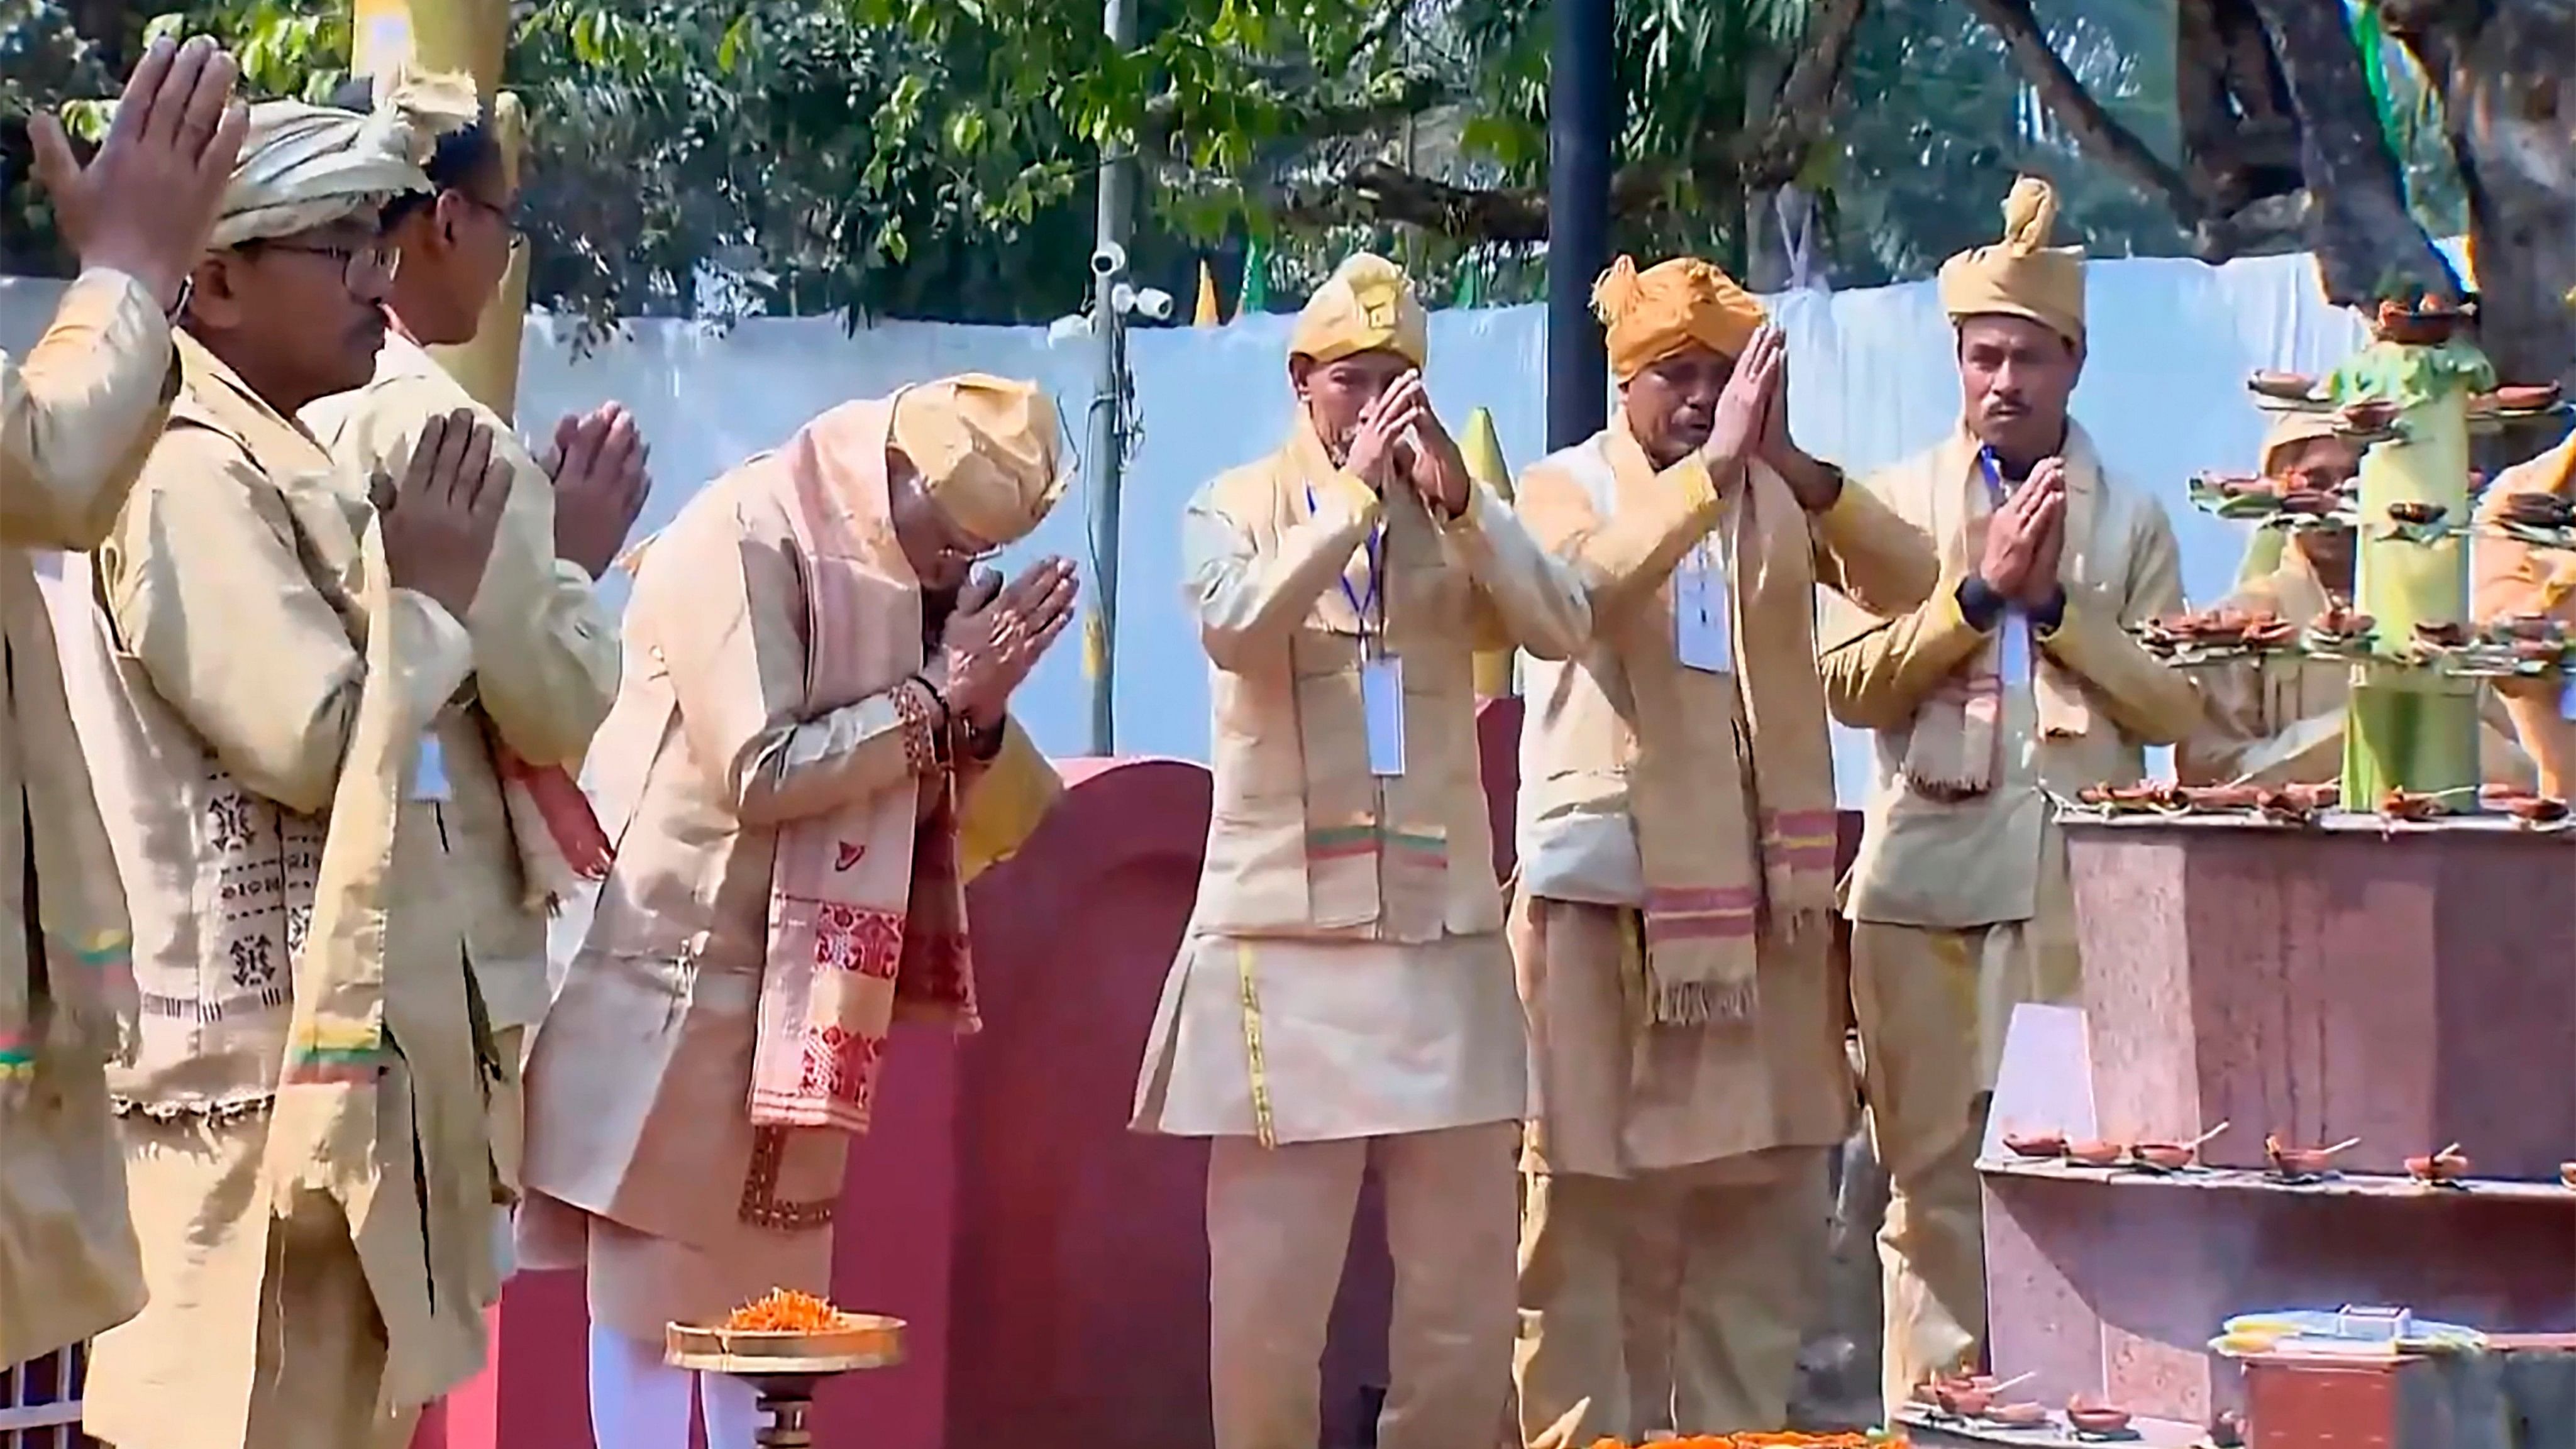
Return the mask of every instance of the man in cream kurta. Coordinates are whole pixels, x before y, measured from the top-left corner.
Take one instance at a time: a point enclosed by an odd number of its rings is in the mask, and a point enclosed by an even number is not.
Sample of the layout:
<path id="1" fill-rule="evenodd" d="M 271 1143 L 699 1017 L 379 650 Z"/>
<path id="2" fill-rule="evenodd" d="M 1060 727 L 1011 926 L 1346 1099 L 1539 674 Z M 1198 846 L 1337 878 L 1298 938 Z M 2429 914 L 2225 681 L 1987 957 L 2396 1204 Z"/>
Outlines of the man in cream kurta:
<path id="1" fill-rule="evenodd" d="M 1784 1428 L 1800 1343 L 1819 1297 L 1826 1250 L 1827 1160 L 1852 1116 L 1843 980 L 1831 957 L 1836 818 L 1825 691 L 1816 667 L 1812 601 L 1819 576 L 1890 615 L 1922 602 L 1939 568 L 1921 532 L 1797 448 L 1787 433 L 1784 346 L 1757 303 L 1711 264 L 1682 258 L 1639 272 L 1623 257 L 1595 289 L 1622 401 L 1609 429 L 1527 471 L 1515 505 L 1535 538 L 1578 571 L 1591 596 L 1592 644 L 1573 662 L 1529 666 L 1519 802 L 1520 873 L 1512 936 L 1537 1073 L 1534 1122 L 1526 1138 L 1518 1371 L 1523 1438 L 1639 1440 L 1658 1429 L 1697 1435 Z"/>
<path id="2" fill-rule="evenodd" d="M 2206 710 L 2205 723 L 2176 751 L 2176 774 L 2183 783 L 2327 784 L 2340 780 L 2343 757 L 2343 721 L 2350 691 L 2352 665 L 2289 655 L 2237 660 L 2197 672 Z M 2355 574 L 2355 535 L 2350 529 L 2305 529 L 2286 538 L 2280 560 L 2269 572 L 2244 583 L 2220 607 L 2273 614 L 2304 627 L 2333 607 L 2351 608 Z M 2351 484 L 2359 469 L 2360 449 L 2339 435 L 2332 416 L 2292 413 L 2277 421 L 2262 446 L 2261 475 L 2313 491 L 2336 492 Z M 2481 689 L 2481 771 L 2490 783 L 2528 789 L 2534 776 L 2498 695 Z"/>
<path id="3" fill-rule="evenodd" d="M 1491 490 L 1475 485 L 1426 400 L 1424 313 L 1401 271 L 1363 254 L 1347 260 L 1304 308 L 1292 337 L 1288 370 L 1300 403 L 1283 448 L 1200 489 L 1182 525 L 1186 599 L 1213 667 L 1215 808 L 1196 908 L 1145 1049 L 1134 1119 L 1139 1130 L 1212 1138 L 1208 1186 L 1214 1439 L 1217 1449 L 1311 1449 L 1319 1435 L 1318 1364 L 1364 1170 L 1380 1170 L 1397 1285 L 1389 1348 L 1394 1373 L 1377 1440 L 1386 1449 L 1488 1449 L 1505 1413 L 1513 1319 L 1514 1134 L 1527 1105 L 1527 1051 L 1503 931 L 1473 717 L 1472 654 L 1498 646 L 1563 660 L 1585 645 L 1588 603 L 1574 572 L 1539 549 Z"/>
<path id="4" fill-rule="evenodd" d="M 585 936 L 531 1049 L 522 1256 L 527 1265 L 587 1270 L 593 1437 L 617 1449 L 686 1449 L 692 1376 L 661 1366 L 666 1323 L 721 1323 L 734 1308 L 780 1288 L 827 1296 L 850 1137 L 866 1128 L 892 1019 L 976 1023 L 963 886 L 977 868 L 1018 847 L 1058 794 L 1057 777 L 1004 712 L 1009 695 L 1071 616 L 1075 581 L 1063 559 L 1041 559 L 1006 589 L 969 563 L 1035 529 L 1064 488 L 1053 404 L 1030 384 L 969 374 L 835 409 L 696 495 L 669 529 L 645 545 L 627 614 L 625 678 L 590 761 L 603 818 L 620 845 Z M 748 1449 L 758 1422 L 744 1381 L 710 1376 L 699 1386 L 711 1449 Z M 850 1197 L 850 1229 L 864 1232 L 880 1208 L 863 1183 Z"/>
<path id="5" fill-rule="evenodd" d="M 0 354 L 0 1370 L 83 1340 L 137 1312 L 145 1294 L 102 1068 L 131 1045 L 135 1004 L 123 897 L 64 694 L 54 636 L 26 549 L 84 549 L 101 541 L 126 497 L 177 386 L 167 315 L 174 310 L 238 151 L 245 117 L 231 102 L 236 66 L 202 37 L 181 49 L 165 39 L 146 52 L 96 158 L 76 165 L 58 125 L 46 117 L 35 126 L 41 181 L 83 270 L 23 366 Z"/>
<path id="6" fill-rule="evenodd" d="M 407 884 L 407 899 L 456 917 L 487 1008 L 502 1079 L 493 1085 L 492 1130 L 504 1194 L 517 1194 L 523 1040 L 547 1006 L 547 909 L 606 871 L 608 846 L 573 775 L 616 694 L 619 646 L 615 623 L 592 590 L 593 578 L 610 564 L 644 498 L 644 452 L 622 410 L 566 422 L 552 477 L 499 416 L 466 394 L 424 348 L 470 342 L 510 260 L 506 217 L 516 202 L 507 158 L 492 124 L 482 119 L 442 137 L 424 169 L 433 190 L 397 197 L 385 209 L 386 234 L 401 260 L 388 309 L 389 332 L 368 385 L 306 407 L 302 419 L 343 465 L 342 478 L 364 479 L 407 458 L 428 422 L 464 410 L 487 425 L 512 482 L 495 555 L 466 624 L 474 639 L 475 675 L 431 728 L 444 789 L 425 792 L 439 823 L 444 871 Z M 559 529 L 558 509 L 611 514 L 586 556 L 560 556 Z M 361 82 L 343 101 L 373 102 Z M 509 1245 L 504 1207 L 500 1242 Z"/>
<path id="7" fill-rule="evenodd" d="M 177 340 L 182 391 L 91 574 L 96 606 L 69 680 L 134 919 L 142 1030 L 136 1061 L 112 1076 L 150 1301 L 141 1316 L 100 1338 L 85 1398 L 87 1432 L 124 1449 L 402 1444 L 420 1407 L 481 1367 L 493 1183 L 483 1112 L 489 1048 L 452 919 L 408 908 L 391 884 L 436 867 L 436 819 L 402 799 L 417 782 L 413 745 L 473 664 L 465 626 L 501 511 L 484 436 L 466 425 L 437 428 L 394 487 L 339 484 L 326 451 L 291 419 L 312 398 L 363 382 L 373 365 L 390 262 L 379 249 L 375 213 L 387 195 L 424 184 L 417 165 L 432 135 L 472 113 L 462 83 L 421 80 L 373 118 L 285 101 L 256 106 Z"/>
<path id="8" fill-rule="evenodd" d="M 2479 536 L 2472 550 L 2472 616 L 2481 626 L 2519 615 L 2544 615 L 2564 625 L 2576 624 L 2576 556 L 2540 548 L 2492 532 Z M 2509 680 L 2498 684 L 2517 738 L 2536 766 L 2538 793 L 2564 801 L 2576 790 L 2576 693 L 2548 681 Z M 2482 524 L 2495 522 L 2511 497 L 2529 494 L 2566 495 L 2576 480 L 2576 433 L 2549 450 L 2499 474 L 2480 501 L 2476 516 Z"/>
<path id="9" fill-rule="evenodd" d="M 2024 177 L 2007 200 L 2005 240 L 1952 258 L 1940 272 L 1940 297 L 1956 328 L 1965 407 L 1959 433 L 1866 482 L 1872 494 L 1930 535 L 1943 561 L 1943 583 L 1915 610 L 1882 615 L 1829 598 L 1824 669 L 1836 716 L 1875 733 L 1876 776 L 1858 856 L 1843 888 L 1852 934 L 1853 992 L 1874 1141 L 1893 1193 L 1879 1241 L 1884 1274 L 1883 1390 L 1891 1413 L 1922 1380 L 1975 1358 L 1983 1336 L 1985 1293 L 1977 1157 L 2004 1030 L 2015 1002 L 2068 1000 L 2080 987 L 2073 905 L 2049 794 L 2139 778 L 2144 746 L 2179 742 L 2199 726 L 2202 706 L 2191 682 L 2148 656 L 2125 629 L 2183 606 L 2171 523 L 2151 496 L 2113 481 L 2065 407 L 2084 358 L 2082 253 L 2046 248 L 2055 202 L 2045 183 Z"/>

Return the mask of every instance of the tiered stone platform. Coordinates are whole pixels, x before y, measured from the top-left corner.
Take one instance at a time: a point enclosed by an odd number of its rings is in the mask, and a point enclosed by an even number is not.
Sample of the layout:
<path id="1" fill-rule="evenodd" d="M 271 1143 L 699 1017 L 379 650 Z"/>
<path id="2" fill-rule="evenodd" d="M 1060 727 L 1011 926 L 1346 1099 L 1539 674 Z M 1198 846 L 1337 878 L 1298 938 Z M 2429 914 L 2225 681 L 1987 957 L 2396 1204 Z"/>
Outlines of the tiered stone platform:
<path id="1" fill-rule="evenodd" d="M 1993 1366 L 2000 1375 L 2032 1374 L 2028 1395 L 2057 1403 L 2078 1391 L 2151 1416 L 2200 1425 L 2216 1407 L 2242 1407 L 2242 1376 L 2205 1349 L 2224 1319 L 2243 1312 L 2362 1303 L 2407 1306 L 2423 1317 L 2522 1333 L 2576 1331 L 2576 1192 L 2558 1184 L 2558 1163 L 2576 1157 L 2576 837 L 2538 836 L 2489 821 L 2391 829 L 2372 819 L 2303 830 L 2197 821 L 2069 824 L 2071 863 L 2085 938 L 2081 1008 L 2023 1008 L 2014 1018 L 1984 1163 Z M 2186 1141 L 2224 1121 L 2233 1125 L 2203 1150 L 2211 1170 L 2159 1175 L 2019 1161 L 2000 1142 L 2006 1126 L 2056 1126 L 2081 1139 Z M 2265 1137 L 2303 1148 L 2360 1138 L 2323 1181 L 2289 1184 L 2266 1170 Z M 2459 1143 L 2474 1176 L 2460 1187 L 2424 1187 L 2404 1177 L 2404 1161 Z"/>

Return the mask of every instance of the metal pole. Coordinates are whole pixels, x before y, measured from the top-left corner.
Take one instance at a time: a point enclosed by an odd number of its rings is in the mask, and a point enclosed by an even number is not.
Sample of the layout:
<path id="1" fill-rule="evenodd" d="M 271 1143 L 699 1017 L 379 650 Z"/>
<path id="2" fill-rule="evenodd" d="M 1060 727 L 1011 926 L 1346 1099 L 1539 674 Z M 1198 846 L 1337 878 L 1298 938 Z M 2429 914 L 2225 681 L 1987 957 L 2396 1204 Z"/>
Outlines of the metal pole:
<path id="1" fill-rule="evenodd" d="M 1606 356 L 1601 330 L 1589 304 L 1592 285 L 1608 264 L 1613 139 L 1618 125 L 1619 101 L 1615 84 L 1613 0 L 1553 0 L 1556 28 L 1551 56 L 1549 112 L 1549 171 L 1547 443 L 1551 451 L 1572 446 L 1594 434 L 1607 420 L 1608 396 Z"/>
<path id="2" fill-rule="evenodd" d="M 1092 267 L 1094 284 L 1093 337 L 1096 349 L 1095 391 L 1089 422 L 1090 546 L 1094 568 L 1086 630 L 1086 668 L 1091 684 L 1090 750 L 1094 756 L 1111 756 L 1115 748 L 1114 687 L 1120 504 L 1124 457 L 1124 418 L 1128 389 L 1124 357 L 1125 321 L 1113 297 L 1126 279 L 1124 257 L 1130 234 L 1133 163 L 1123 146 L 1105 150 L 1097 184 L 1096 244 Z M 1105 0 L 1104 27 L 1111 44 L 1125 51 L 1135 44 L 1135 20 L 1127 0 Z"/>

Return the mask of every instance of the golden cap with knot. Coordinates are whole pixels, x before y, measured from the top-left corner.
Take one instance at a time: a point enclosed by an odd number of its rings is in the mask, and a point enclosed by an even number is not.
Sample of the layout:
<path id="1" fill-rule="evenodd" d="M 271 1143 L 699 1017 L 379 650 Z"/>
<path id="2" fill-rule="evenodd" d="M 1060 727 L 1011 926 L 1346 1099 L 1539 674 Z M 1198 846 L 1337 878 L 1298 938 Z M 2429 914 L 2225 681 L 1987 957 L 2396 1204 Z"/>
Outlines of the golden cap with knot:
<path id="1" fill-rule="evenodd" d="M 972 372 L 905 389 L 893 401 L 890 440 L 919 471 L 924 491 L 962 528 L 995 547 L 1014 542 L 1038 527 L 1065 489 L 1058 414 L 1049 396 L 1034 384 Z"/>
<path id="2" fill-rule="evenodd" d="M 1762 306 L 1714 264 L 1695 258 L 1673 258 L 1639 272 L 1630 257 L 1620 256 L 1594 285 L 1592 306 L 1605 327 L 1608 357 L 1615 377 L 1623 384 L 1644 368 L 1696 345 L 1730 358 L 1739 357 L 1768 318 Z"/>
<path id="3" fill-rule="evenodd" d="M 1363 352 L 1385 350 L 1399 354 L 1418 369 L 1427 362 L 1427 316 L 1403 270 L 1393 262 L 1371 253 L 1357 253 L 1346 259 L 1300 311 L 1291 339 L 1290 354 L 1326 363 Z"/>
<path id="4" fill-rule="evenodd" d="M 477 121 L 480 111 L 472 80 L 460 75 L 403 73 L 382 88 L 372 112 L 362 113 L 293 101 L 263 102 L 249 109 L 247 131 L 208 244 L 210 251 L 289 236 L 373 212 L 395 195 L 431 189 L 424 169 L 441 137 Z"/>
<path id="5" fill-rule="evenodd" d="M 2005 229 L 2001 242 L 1960 253 L 1942 264 L 1937 281 L 1943 309 L 1954 322 L 1977 315 L 2011 315 L 2038 322 L 2077 344 L 2085 337 L 2084 251 L 2079 247 L 2049 248 L 2057 206 L 2054 190 L 2045 180 L 2024 175 L 2015 182 L 2004 204 Z"/>

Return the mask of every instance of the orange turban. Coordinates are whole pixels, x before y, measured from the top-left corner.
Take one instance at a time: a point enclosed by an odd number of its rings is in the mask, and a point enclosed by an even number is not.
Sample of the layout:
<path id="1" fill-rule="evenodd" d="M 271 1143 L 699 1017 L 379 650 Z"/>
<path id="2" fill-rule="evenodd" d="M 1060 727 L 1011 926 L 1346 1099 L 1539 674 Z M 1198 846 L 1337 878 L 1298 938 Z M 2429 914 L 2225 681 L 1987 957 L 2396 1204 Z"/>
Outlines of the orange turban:
<path id="1" fill-rule="evenodd" d="M 1592 305 L 1606 328 L 1608 353 L 1613 373 L 1624 384 L 1642 369 L 1689 347 L 1700 346 L 1730 358 L 1739 356 L 1768 318 L 1761 305 L 1715 265 L 1695 258 L 1674 258 L 1639 272 L 1630 258 L 1622 255 L 1595 285 Z"/>

